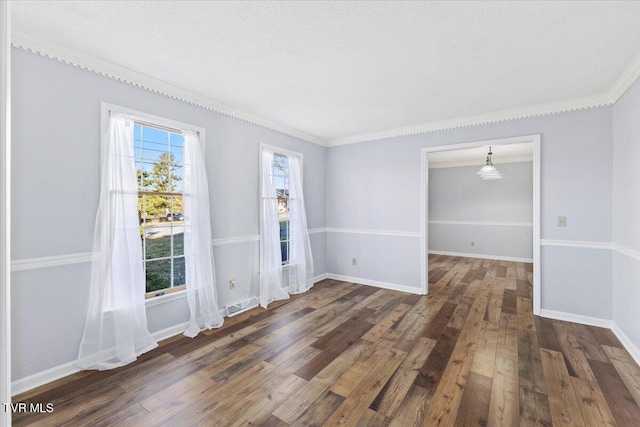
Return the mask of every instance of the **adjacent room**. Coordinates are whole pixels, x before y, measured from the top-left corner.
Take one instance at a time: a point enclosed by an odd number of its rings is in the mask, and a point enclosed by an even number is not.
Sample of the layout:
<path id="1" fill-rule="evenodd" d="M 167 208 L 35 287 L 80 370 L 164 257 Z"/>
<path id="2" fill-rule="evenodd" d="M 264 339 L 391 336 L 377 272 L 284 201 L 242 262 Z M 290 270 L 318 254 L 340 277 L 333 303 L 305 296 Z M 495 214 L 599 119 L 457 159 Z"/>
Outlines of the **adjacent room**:
<path id="1" fill-rule="evenodd" d="M 383 426 L 637 426 L 640 413 L 640 2 L 612 1 L 501 2 L 381 1 L 0 1 L 0 426 L 291 426 L 314 425 Z"/>

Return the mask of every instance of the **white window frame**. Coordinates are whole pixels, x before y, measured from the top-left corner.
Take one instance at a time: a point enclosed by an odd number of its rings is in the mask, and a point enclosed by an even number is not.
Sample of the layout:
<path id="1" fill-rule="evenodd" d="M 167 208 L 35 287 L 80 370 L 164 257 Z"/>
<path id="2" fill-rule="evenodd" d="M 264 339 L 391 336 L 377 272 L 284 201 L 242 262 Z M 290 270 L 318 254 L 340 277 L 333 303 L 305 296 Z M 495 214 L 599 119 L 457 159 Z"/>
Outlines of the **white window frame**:
<path id="1" fill-rule="evenodd" d="M 155 115 L 135 110 L 106 102 L 101 102 L 101 148 L 105 143 L 104 139 L 108 136 L 109 118 L 112 113 L 123 114 L 139 124 L 146 124 L 160 128 L 173 131 L 192 131 L 199 134 L 202 151 L 204 156 L 206 152 L 206 133 L 205 128 Z M 148 307 L 186 297 L 186 288 L 181 290 L 170 292 L 166 292 L 162 295 L 146 298 L 145 303 Z M 174 288 L 166 288 L 170 290 Z"/>
<path id="2" fill-rule="evenodd" d="M 262 158 L 262 154 L 265 149 L 272 151 L 277 154 L 284 155 L 288 157 L 298 157 L 300 161 L 302 184 L 304 180 L 304 157 L 302 153 L 267 144 L 263 143 L 259 143 L 259 172 L 258 176 L 259 186 L 259 194 L 260 206 L 262 203 L 262 181 L 261 177 L 263 165 Z M 289 261 L 285 264 L 284 262 L 282 265 L 283 270 L 289 268 L 295 264 Z M 260 266 L 263 266 L 263 255 L 260 250 Z M 259 234 L 261 240 L 263 235 L 261 225 L 260 227 Z M 260 215 L 262 215 L 262 211 L 260 207 Z M 289 235 L 289 242 L 291 239 Z"/>

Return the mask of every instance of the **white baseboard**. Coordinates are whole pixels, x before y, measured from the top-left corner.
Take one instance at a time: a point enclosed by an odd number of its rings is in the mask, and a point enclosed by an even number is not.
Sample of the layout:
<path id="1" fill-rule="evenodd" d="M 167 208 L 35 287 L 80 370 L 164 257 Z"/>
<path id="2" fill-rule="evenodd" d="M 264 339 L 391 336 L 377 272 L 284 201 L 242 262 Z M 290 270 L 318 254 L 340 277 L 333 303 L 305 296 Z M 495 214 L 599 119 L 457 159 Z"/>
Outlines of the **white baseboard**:
<path id="1" fill-rule="evenodd" d="M 336 280 L 361 284 L 372 286 L 380 288 L 398 291 L 415 294 L 423 295 L 422 291 L 420 288 L 397 284 L 385 282 L 378 281 L 367 279 L 328 273 L 328 278 Z"/>
<path id="2" fill-rule="evenodd" d="M 26 377 L 13 381 L 11 387 L 13 396 L 20 394 L 61 378 L 71 375 L 80 371 L 75 360 L 49 369 L 48 369 Z"/>
<path id="3" fill-rule="evenodd" d="M 26 392 L 35 388 L 81 371 L 80 370 L 75 360 L 63 364 L 37 373 L 12 382 L 12 396 Z M 161 341 L 179 334 L 183 333 L 188 325 L 188 321 L 153 333 L 152 335 L 156 341 Z"/>
<path id="4" fill-rule="evenodd" d="M 454 256 L 459 257 L 472 258 L 485 259 L 505 261 L 520 262 L 529 263 L 533 263 L 533 258 L 527 258 L 511 257 L 495 255 L 477 254 L 463 253 L 455 252 L 439 251 L 435 251 L 429 250 L 428 254 L 439 255 Z"/>
<path id="5" fill-rule="evenodd" d="M 26 392 L 35 388 L 76 373 L 80 371 L 75 360 L 34 374 L 17 380 L 12 382 L 12 396 Z M 152 335 L 156 341 L 161 341 L 183 333 L 188 325 L 188 321 L 153 333 Z M 327 278 L 329 274 L 325 273 L 314 277 L 313 281 L 316 283 Z M 220 314 L 225 315 L 226 311 L 222 309 Z"/>
<path id="6" fill-rule="evenodd" d="M 540 316 L 552 319 L 577 323 L 583 324 L 591 326 L 601 327 L 611 329 L 613 325 L 612 319 L 610 320 L 575 314 L 551 310 L 545 309 L 541 309 Z"/>
<path id="7" fill-rule="evenodd" d="M 620 341 L 638 365 L 640 365 L 640 350 L 625 333 L 614 321 L 586 316 L 544 309 L 541 309 L 541 316 L 557 320 L 566 321 L 610 329 Z"/>
<path id="8" fill-rule="evenodd" d="M 314 284 L 326 279 L 329 278 L 328 275 L 329 277 L 328 273 L 325 273 L 314 277 L 313 280 Z"/>
<path id="9" fill-rule="evenodd" d="M 611 329 L 613 332 L 621 342 L 629 353 L 631 355 L 638 365 L 640 365 L 640 350 L 631 340 L 617 324 L 614 321 Z"/>

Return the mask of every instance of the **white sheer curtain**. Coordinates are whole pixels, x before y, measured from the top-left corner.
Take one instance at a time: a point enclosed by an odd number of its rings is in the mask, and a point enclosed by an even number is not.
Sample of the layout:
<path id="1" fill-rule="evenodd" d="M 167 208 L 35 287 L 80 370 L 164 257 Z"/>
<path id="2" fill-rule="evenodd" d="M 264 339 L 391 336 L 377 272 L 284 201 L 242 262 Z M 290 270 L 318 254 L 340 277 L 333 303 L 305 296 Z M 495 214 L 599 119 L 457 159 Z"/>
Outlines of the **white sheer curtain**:
<path id="1" fill-rule="evenodd" d="M 280 244 L 280 232 L 278 206 L 276 190 L 273 180 L 274 152 L 263 147 L 262 154 L 261 189 L 262 195 L 260 238 L 261 254 L 260 279 L 260 305 L 266 308 L 269 303 L 275 300 L 289 299 L 289 295 L 282 289 L 282 258 Z"/>
<path id="2" fill-rule="evenodd" d="M 184 248 L 186 268 L 186 280 L 187 298 L 190 311 L 189 325 L 184 334 L 189 337 L 195 337 L 201 330 L 219 327 L 224 323 L 219 311 L 216 290 L 215 271 L 212 242 L 208 184 L 200 139 L 197 133 L 190 131 L 184 131 L 184 163 L 183 202 L 185 219 Z"/>
<path id="3" fill-rule="evenodd" d="M 301 159 L 296 156 L 289 156 L 289 204 L 290 226 L 290 258 L 288 270 L 289 288 L 289 292 L 293 294 L 305 292 L 313 286 L 313 259 L 307 225 L 302 183 L 302 168 Z"/>
<path id="4" fill-rule="evenodd" d="M 132 362 L 141 354 L 154 348 L 158 345 L 147 330 L 145 303 L 145 280 L 137 205 L 138 193 L 133 140 L 134 122 L 120 114 L 111 114 L 108 133 L 101 149 L 101 185 L 99 206 L 96 217 L 88 315 L 79 351 L 78 362 L 81 369 L 112 369 Z"/>

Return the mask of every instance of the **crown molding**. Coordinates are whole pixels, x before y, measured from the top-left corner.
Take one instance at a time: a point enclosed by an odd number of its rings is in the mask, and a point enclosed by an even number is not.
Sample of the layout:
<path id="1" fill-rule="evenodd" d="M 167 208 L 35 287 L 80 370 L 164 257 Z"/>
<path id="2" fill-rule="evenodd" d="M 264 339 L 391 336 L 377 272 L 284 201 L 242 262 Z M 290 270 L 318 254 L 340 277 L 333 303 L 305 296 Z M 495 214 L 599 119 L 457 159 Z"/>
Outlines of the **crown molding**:
<path id="1" fill-rule="evenodd" d="M 350 136 L 348 137 L 331 139 L 326 144 L 331 147 L 363 142 L 442 131 L 447 130 L 501 122 L 569 112 L 602 107 L 615 104 L 640 76 L 640 53 L 634 59 L 617 80 L 607 93 L 593 96 L 514 109 L 429 123 L 418 125 Z"/>
<path id="2" fill-rule="evenodd" d="M 618 79 L 609 91 L 608 94 L 611 104 L 615 104 L 626 92 L 631 86 L 640 76 L 640 55 L 639 53 Z"/>
<path id="3" fill-rule="evenodd" d="M 612 104 L 610 95 L 606 94 L 533 106 L 453 119 L 427 123 L 419 125 L 397 128 L 376 132 L 350 136 L 349 137 L 332 139 L 328 141 L 327 145 L 332 147 L 370 141 L 422 134 L 455 129 L 535 117 L 607 106 Z"/>
<path id="4" fill-rule="evenodd" d="M 36 54 L 109 78 L 164 96 L 258 126 L 322 146 L 326 146 L 326 142 L 320 138 L 269 120 L 188 90 L 96 57 L 29 35 L 13 31 L 12 36 L 12 46 Z"/>
<path id="5" fill-rule="evenodd" d="M 325 147 L 331 147 L 436 132 L 555 114 L 608 106 L 616 103 L 640 76 L 640 54 L 635 58 L 607 93 L 593 96 L 494 112 L 379 131 L 326 140 L 277 123 L 207 97 L 138 72 L 30 35 L 14 31 L 12 35 L 12 46 L 74 66 L 78 68 L 214 112 Z"/>

